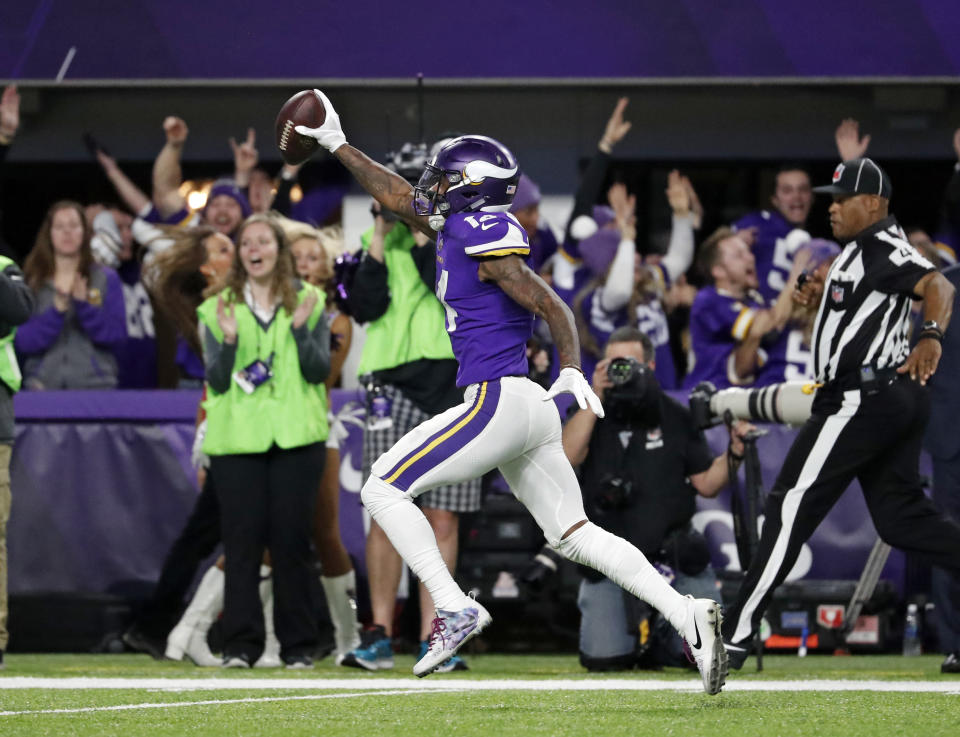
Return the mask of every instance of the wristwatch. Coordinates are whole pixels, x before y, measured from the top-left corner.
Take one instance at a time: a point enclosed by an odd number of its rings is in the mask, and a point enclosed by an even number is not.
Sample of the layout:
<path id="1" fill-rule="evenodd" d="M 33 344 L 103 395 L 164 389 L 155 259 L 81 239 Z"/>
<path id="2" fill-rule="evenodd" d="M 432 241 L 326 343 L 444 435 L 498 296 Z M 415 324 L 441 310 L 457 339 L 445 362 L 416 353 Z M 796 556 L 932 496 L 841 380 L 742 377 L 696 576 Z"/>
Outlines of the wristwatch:
<path id="1" fill-rule="evenodd" d="M 921 332 L 926 331 L 933 331 L 939 333 L 943 335 L 944 331 L 935 320 L 928 320 L 923 323 L 921 327 Z"/>

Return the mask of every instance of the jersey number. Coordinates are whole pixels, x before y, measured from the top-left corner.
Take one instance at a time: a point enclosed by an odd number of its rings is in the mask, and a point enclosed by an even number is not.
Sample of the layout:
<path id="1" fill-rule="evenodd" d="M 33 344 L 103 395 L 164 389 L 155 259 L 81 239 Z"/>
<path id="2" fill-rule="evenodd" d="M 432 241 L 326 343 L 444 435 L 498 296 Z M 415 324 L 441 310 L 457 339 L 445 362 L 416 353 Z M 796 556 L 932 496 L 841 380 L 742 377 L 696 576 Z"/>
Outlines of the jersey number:
<path id="1" fill-rule="evenodd" d="M 775 243 L 771 269 L 768 275 L 768 286 L 777 293 L 782 292 L 786 285 L 786 279 L 793 266 L 794 255 L 801 244 L 794 243 L 786 238 L 778 238 Z"/>
<path id="2" fill-rule="evenodd" d="M 465 222 L 469 223 L 474 228 L 480 227 L 483 230 L 487 230 L 490 226 L 481 226 L 480 224 L 490 220 L 496 220 L 496 215 L 488 214 L 479 217 L 478 219 L 471 215 L 464 218 Z"/>
<path id="3" fill-rule="evenodd" d="M 445 301 L 445 299 L 449 276 L 447 270 L 442 270 L 437 285 L 437 289 L 436 293 L 438 298 L 445 309 L 447 321 L 447 329 L 450 334 L 456 330 L 456 321 L 458 317 L 456 310 Z"/>

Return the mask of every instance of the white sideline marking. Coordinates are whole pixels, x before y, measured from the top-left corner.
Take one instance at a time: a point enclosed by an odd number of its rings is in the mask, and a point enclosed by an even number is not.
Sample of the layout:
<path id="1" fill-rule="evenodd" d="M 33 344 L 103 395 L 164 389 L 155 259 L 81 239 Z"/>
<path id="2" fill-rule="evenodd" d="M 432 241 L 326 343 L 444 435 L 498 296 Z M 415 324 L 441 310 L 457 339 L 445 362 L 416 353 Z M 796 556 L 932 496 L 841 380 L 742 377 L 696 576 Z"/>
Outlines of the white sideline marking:
<path id="1" fill-rule="evenodd" d="M 44 678 L 12 676 L 0 678 L 0 691 L 30 689 L 77 690 L 95 689 L 128 690 L 133 689 L 171 691 L 250 690 L 329 690 L 374 691 L 397 690 L 438 692 L 463 690 L 476 691 L 597 691 L 602 690 L 625 691 L 662 691 L 699 692 L 703 689 L 699 680 L 584 679 L 532 680 L 506 679 L 484 680 L 452 678 L 428 680 L 393 678 L 380 679 L 306 678 L 89 678 L 82 677 Z M 817 692 L 856 691 L 936 693 L 960 695 L 960 681 L 915 681 L 849 680 L 753 680 L 735 679 L 724 686 L 726 692 L 795 691 Z"/>
<path id="2" fill-rule="evenodd" d="M 247 703 L 254 703 L 352 698 L 372 695 L 370 690 L 355 693 L 272 697 L 196 701 L 161 703 L 148 703 L 62 709 L 14 711 L 0 711 L 0 716 L 6 716 L 36 714 L 69 714 L 95 712 L 147 709 L 158 709 L 207 705 L 217 705 Z M 436 693 L 436 690 L 414 689 L 405 690 L 389 690 L 375 693 L 377 696 L 386 695 L 408 695 L 416 693 Z"/>

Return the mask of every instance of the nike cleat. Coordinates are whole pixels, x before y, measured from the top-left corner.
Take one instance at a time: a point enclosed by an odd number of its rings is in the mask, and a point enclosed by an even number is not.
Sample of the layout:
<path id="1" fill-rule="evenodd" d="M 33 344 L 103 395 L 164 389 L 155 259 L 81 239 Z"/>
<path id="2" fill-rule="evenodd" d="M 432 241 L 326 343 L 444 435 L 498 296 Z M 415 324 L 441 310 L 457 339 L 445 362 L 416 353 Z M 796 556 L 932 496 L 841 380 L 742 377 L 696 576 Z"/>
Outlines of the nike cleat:
<path id="1" fill-rule="evenodd" d="M 728 656 L 722 640 L 721 629 L 722 617 L 719 604 L 711 600 L 688 597 L 687 619 L 684 636 L 701 676 L 705 692 L 712 695 L 719 693 L 724 685 L 728 670 Z"/>

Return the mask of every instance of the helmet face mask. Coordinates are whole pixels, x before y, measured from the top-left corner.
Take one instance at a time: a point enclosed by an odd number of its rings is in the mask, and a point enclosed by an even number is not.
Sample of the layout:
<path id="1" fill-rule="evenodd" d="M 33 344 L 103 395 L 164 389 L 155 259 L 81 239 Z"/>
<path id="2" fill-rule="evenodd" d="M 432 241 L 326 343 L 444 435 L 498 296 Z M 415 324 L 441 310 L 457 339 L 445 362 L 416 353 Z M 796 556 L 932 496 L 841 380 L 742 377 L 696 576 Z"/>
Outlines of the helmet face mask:
<path id="1" fill-rule="evenodd" d="M 493 139 L 483 136 L 459 136 L 442 147 L 432 162 L 426 165 L 414 192 L 414 210 L 416 214 L 444 218 L 451 214 L 466 211 L 506 212 L 516 191 L 519 172 L 516 160 L 508 149 Z"/>

